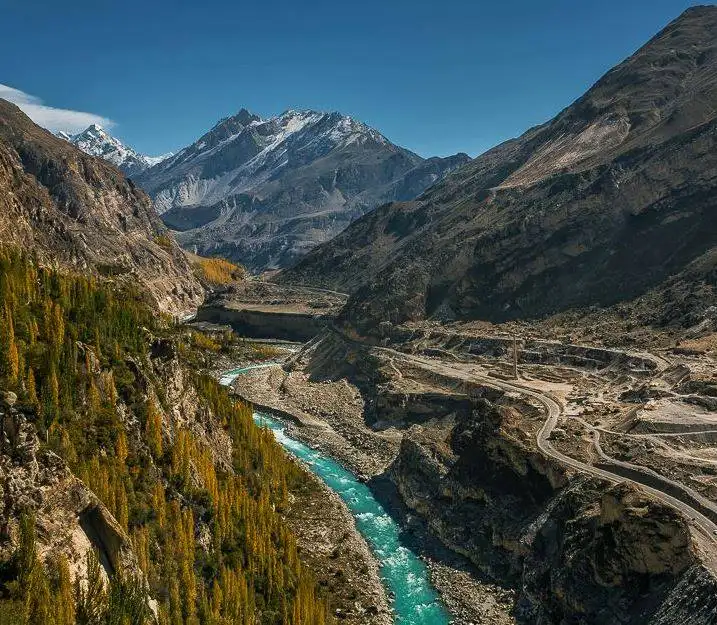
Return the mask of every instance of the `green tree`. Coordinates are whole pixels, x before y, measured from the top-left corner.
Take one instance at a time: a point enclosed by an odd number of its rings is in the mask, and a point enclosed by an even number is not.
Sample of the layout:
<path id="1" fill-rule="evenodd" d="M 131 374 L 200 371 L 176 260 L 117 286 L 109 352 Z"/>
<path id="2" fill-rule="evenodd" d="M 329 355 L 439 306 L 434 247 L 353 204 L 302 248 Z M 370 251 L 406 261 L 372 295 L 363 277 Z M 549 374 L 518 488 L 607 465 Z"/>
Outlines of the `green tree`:
<path id="1" fill-rule="evenodd" d="M 25 621 L 27 625 L 56 625 L 55 616 L 50 591 L 49 582 L 44 567 L 41 562 L 37 562 L 32 566 L 27 585 L 25 603 Z"/>
<path id="2" fill-rule="evenodd" d="M 15 558 L 19 572 L 18 581 L 20 589 L 27 588 L 32 571 L 36 565 L 37 561 L 37 555 L 35 533 L 35 521 L 33 515 L 22 515 L 19 524 L 19 542 Z"/>
<path id="3" fill-rule="evenodd" d="M 74 595 L 77 625 L 104 625 L 103 621 L 105 616 L 107 600 L 105 586 L 98 557 L 94 550 L 89 550 L 86 555 L 86 565 L 87 577 L 85 581 L 78 576 L 75 581 Z"/>

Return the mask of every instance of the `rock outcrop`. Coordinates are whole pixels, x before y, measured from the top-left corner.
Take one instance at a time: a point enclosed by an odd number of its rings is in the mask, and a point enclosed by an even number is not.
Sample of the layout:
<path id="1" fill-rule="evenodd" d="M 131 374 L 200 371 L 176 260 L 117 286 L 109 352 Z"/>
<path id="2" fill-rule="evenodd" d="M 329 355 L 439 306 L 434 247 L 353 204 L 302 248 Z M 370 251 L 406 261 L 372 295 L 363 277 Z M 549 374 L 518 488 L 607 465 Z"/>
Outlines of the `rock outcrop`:
<path id="1" fill-rule="evenodd" d="M 162 311 L 180 316 L 194 311 L 203 298 L 203 292 L 182 252 L 158 219 L 148 197 L 114 167 L 101 159 L 87 155 L 67 142 L 38 127 L 13 104 L 0 99 L 0 243 L 30 250 L 44 262 L 58 264 L 79 271 L 90 272 L 141 286 Z"/>
<path id="2" fill-rule="evenodd" d="M 120 525 L 93 492 L 71 472 L 66 463 L 52 451 L 42 448 L 34 426 L 27 416 L 5 401 L 0 406 L 0 526 L 0 555 L 7 559 L 15 550 L 17 538 L 17 524 L 21 514 L 33 514 L 36 524 L 38 555 L 45 560 L 61 554 L 67 557 L 69 567 L 74 576 L 84 577 L 86 573 L 86 552 L 95 549 L 106 575 L 111 577 L 117 570 L 137 576 L 141 574 L 130 540 Z"/>
<path id="3" fill-rule="evenodd" d="M 684 622 L 706 625 L 717 619 L 716 578 L 702 564 L 685 517 L 628 485 L 613 486 L 588 478 L 569 475 L 536 452 L 518 424 L 519 415 L 499 399 L 496 403 L 479 398 L 469 414 L 459 412 L 451 428 L 414 426 L 404 437 L 398 456 L 389 473 L 407 505 L 424 517 L 435 534 L 447 545 L 470 559 L 487 574 L 519 589 L 517 613 L 520 622 L 537 624 L 568 623 L 656 625 Z"/>

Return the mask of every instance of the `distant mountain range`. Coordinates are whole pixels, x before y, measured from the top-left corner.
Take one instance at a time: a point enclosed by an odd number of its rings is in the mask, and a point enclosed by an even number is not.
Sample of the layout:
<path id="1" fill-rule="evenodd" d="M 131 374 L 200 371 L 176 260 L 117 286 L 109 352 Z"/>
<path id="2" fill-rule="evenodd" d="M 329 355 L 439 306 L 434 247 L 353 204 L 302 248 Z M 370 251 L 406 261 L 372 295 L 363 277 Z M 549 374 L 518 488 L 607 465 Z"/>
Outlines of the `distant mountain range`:
<path id="1" fill-rule="evenodd" d="M 637 298 L 656 289 L 653 301 L 664 301 L 666 307 L 651 305 L 651 315 L 665 323 L 683 319 L 696 324 L 717 299 L 717 7 L 696 7 L 684 13 L 632 56 L 606 74 L 589 91 L 552 120 L 486 152 L 439 182 L 414 201 L 387 204 L 361 218 L 331 241 L 313 250 L 305 259 L 278 279 L 355 293 L 345 309 L 345 318 L 357 328 L 370 331 L 385 322 L 398 323 L 426 318 L 499 320 L 540 316 L 576 307 L 607 306 Z"/>
<path id="2" fill-rule="evenodd" d="M 154 198 L 156 208 L 167 225 L 181 232 L 177 236 L 183 246 L 204 255 L 218 255 L 243 263 L 254 271 L 289 266 L 318 244 L 330 239 L 367 211 L 390 200 L 413 198 L 453 169 L 469 161 L 467 154 L 444 158 L 426 159 L 393 144 L 373 128 L 342 114 L 310 111 L 289 111 L 266 120 L 243 109 L 239 113 L 223 120 L 189 147 L 137 176 L 136 181 Z"/>
<path id="3" fill-rule="evenodd" d="M 59 137 L 72 143 L 86 153 L 103 158 L 117 167 L 128 176 L 133 176 L 171 156 L 171 153 L 156 157 L 146 156 L 125 145 L 118 139 L 112 136 L 97 124 L 93 124 L 80 133 L 72 135 L 62 132 L 57 133 Z"/>
<path id="4" fill-rule="evenodd" d="M 412 199 L 451 171 L 471 160 L 466 154 L 427 159 L 393 144 L 376 130 L 343 114 L 311 111 L 289 111 L 266 120 L 244 109 L 225 119 L 191 145 L 157 163 L 126 146 L 96 125 L 67 139 L 89 154 L 103 157 L 121 169 L 153 197 L 157 211 L 168 226 L 179 231 L 178 239 L 184 247 L 200 254 L 221 256 L 240 262 L 255 271 L 290 266 L 316 245 L 330 239 L 366 212 L 388 201 Z"/>

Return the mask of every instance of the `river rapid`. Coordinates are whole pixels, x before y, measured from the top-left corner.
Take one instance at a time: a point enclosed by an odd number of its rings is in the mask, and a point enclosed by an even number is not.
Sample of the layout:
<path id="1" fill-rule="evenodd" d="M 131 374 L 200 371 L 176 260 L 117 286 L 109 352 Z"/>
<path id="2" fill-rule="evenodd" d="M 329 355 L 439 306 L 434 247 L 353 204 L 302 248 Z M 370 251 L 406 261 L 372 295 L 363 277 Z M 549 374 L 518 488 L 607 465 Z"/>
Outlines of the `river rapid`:
<path id="1" fill-rule="evenodd" d="M 367 542 L 379 563 L 382 582 L 391 601 L 396 625 L 448 625 L 451 621 L 430 581 L 427 566 L 404 544 L 400 527 L 375 498 L 369 487 L 336 461 L 303 443 L 288 436 L 282 421 L 256 411 L 253 418 L 259 425 L 271 429 L 276 439 L 288 452 L 301 461 L 343 500 L 354 517 L 357 529 Z M 229 385 L 248 370 L 271 365 L 254 365 L 254 366 L 227 371 L 220 379 L 222 384 Z"/>

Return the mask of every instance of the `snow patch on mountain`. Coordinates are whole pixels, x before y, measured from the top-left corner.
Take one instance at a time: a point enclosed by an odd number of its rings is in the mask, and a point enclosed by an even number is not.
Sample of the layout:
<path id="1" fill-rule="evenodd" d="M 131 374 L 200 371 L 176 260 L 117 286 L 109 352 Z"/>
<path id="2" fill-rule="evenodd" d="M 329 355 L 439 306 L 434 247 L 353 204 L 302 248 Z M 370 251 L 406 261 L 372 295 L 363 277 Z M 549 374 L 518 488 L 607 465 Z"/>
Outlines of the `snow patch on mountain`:
<path id="1" fill-rule="evenodd" d="M 146 188 L 154 197 L 156 209 L 161 214 L 172 208 L 214 204 L 233 194 L 244 192 L 277 178 L 288 169 L 315 161 L 335 150 L 353 146 L 360 147 L 370 144 L 399 150 L 376 130 L 346 115 L 308 110 L 304 111 L 288 110 L 280 115 L 266 119 L 242 110 L 235 116 L 223 119 L 211 130 L 190 146 L 143 173 L 142 179 Z M 225 163 L 231 154 L 231 166 Z"/>
<path id="2" fill-rule="evenodd" d="M 116 166 L 128 175 L 135 175 L 146 169 L 163 161 L 174 154 L 168 153 L 160 156 L 152 157 L 144 155 L 125 145 L 118 139 L 110 134 L 98 124 L 92 124 L 82 132 L 74 135 L 62 131 L 58 132 L 57 136 L 72 143 L 84 152 L 90 155 L 102 158 Z"/>
<path id="3" fill-rule="evenodd" d="M 153 166 L 173 156 L 175 154 L 172 152 L 168 152 L 158 156 L 144 156 L 145 160 L 148 162 L 149 166 Z"/>
<path id="4" fill-rule="evenodd" d="M 334 236 L 367 211 L 388 201 L 413 199 L 438 179 L 470 159 L 467 155 L 427 159 L 392 143 L 379 132 L 363 123 L 340 113 L 309 110 L 289 110 L 266 120 L 242 108 L 237 114 L 222 119 L 193 143 L 160 163 L 141 172 L 134 180 L 153 198 L 156 210 L 186 248 L 208 255 L 218 255 L 243 263 L 253 271 L 289 266 L 315 246 Z"/>

